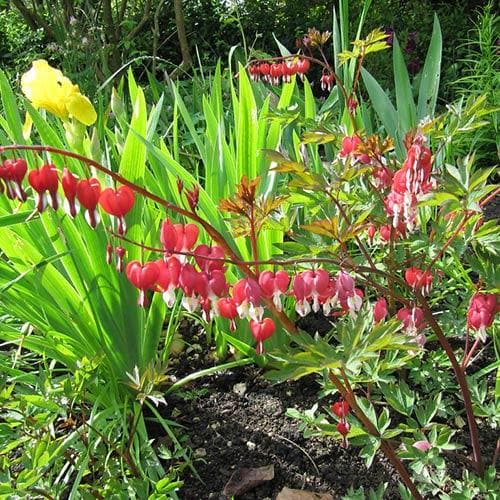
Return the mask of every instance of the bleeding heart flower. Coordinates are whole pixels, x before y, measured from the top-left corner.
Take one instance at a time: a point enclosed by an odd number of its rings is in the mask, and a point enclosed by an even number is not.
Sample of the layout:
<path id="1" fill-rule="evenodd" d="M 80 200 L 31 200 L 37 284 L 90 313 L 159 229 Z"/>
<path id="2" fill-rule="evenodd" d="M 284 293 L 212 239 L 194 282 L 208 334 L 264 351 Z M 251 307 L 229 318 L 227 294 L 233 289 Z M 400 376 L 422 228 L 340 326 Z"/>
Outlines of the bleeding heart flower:
<path id="1" fill-rule="evenodd" d="M 342 421 L 337 424 L 337 430 L 343 437 L 347 436 L 350 430 L 350 425 L 348 422 Z"/>
<path id="2" fill-rule="evenodd" d="M 172 256 L 166 260 L 162 260 L 156 261 L 159 267 L 160 271 L 156 284 L 162 294 L 162 297 L 168 307 L 172 307 L 175 303 L 176 298 L 175 291 L 179 285 L 179 279 L 181 271 L 181 264 L 176 256 Z"/>
<path id="3" fill-rule="evenodd" d="M 296 311 L 301 317 L 305 317 L 311 311 L 311 307 L 308 301 L 312 291 L 312 285 L 311 281 L 304 280 L 303 272 L 295 276 L 292 287 L 292 293 L 296 300 Z"/>
<path id="4" fill-rule="evenodd" d="M 47 164 L 37 169 L 31 170 L 28 175 L 28 181 L 31 186 L 38 194 L 37 209 L 40 213 L 45 209 L 47 202 L 46 191 L 48 191 L 53 209 L 57 211 L 58 205 L 57 193 L 58 185 L 58 172 L 56 166 L 51 164 Z"/>
<path id="5" fill-rule="evenodd" d="M 298 72 L 301 79 L 302 81 L 304 78 L 304 74 L 308 72 L 310 68 L 310 62 L 308 59 L 300 58 L 297 63 L 297 72 Z"/>
<path id="6" fill-rule="evenodd" d="M 269 72 L 272 82 L 274 85 L 278 85 L 280 82 L 281 77 L 284 75 L 284 64 L 282 63 L 275 63 L 270 66 L 270 70 Z"/>
<path id="7" fill-rule="evenodd" d="M 217 269 L 222 271 L 224 268 L 224 263 L 223 259 L 225 255 L 224 251 L 221 246 L 216 246 L 210 247 L 204 244 L 197 246 L 193 253 L 195 254 L 195 260 L 201 270 L 206 272 L 210 272 Z"/>
<path id="8" fill-rule="evenodd" d="M 206 274 L 198 271 L 190 264 L 183 264 L 181 270 L 179 277 L 179 284 L 184 293 L 182 300 L 182 304 L 185 309 L 192 313 L 195 312 L 199 305 L 200 301 L 200 295 L 204 296 L 208 285 L 208 278 Z"/>
<path id="9" fill-rule="evenodd" d="M 381 297 L 376 302 L 374 306 L 373 312 L 373 316 L 375 323 L 378 323 L 384 320 L 388 314 L 388 309 L 387 302 L 385 298 Z"/>
<path id="10" fill-rule="evenodd" d="M 378 189 L 385 189 L 391 186 L 393 182 L 393 172 L 384 166 L 382 167 L 378 167 L 374 168 L 373 173 L 374 186 Z"/>
<path id="11" fill-rule="evenodd" d="M 139 289 L 140 292 L 138 302 L 139 306 L 146 307 L 149 303 L 146 295 L 146 291 L 154 288 L 160 273 L 160 268 L 156 262 L 149 262 L 143 265 L 137 261 L 130 261 L 126 268 L 126 275 L 132 285 Z"/>
<path id="12" fill-rule="evenodd" d="M 333 85 L 335 81 L 335 78 L 333 74 L 329 73 L 325 73 L 321 76 L 320 81 L 321 89 L 330 92 Z"/>
<path id="13" fill-rule="evenodd" d="M 178 252 L 186 252 L 190 251 L 196 242 L 199 234 L 199 228 L 194 224 L 172 224 L 168 218 L 162 223 L 160 235 L 160 240 L 164 248 L 167 255 Z M 187 258 L 183 256 L 179 259 L 184 262 Z"/>
<path id="14" fill-rule="evenodd" d="M 472 296 L 467 313 L 467 327 L 477 331 L 484 343 L 486 340 L 486 328 L 492 325 L 496 314 L 499 309 L 498 302 L 498 298 L 496 294 L 490 294 L 477 292 Z"/>
<path id="15" fill-rule="evenodd" d="M 354 280 L 349 274 L 344 271 L 340 271 L 336 280 L 336 287 L 337 297 L 343 309 L 348 310 L 353 318 L 360 309 L 361 309 L 362 305 L 363 294 L 360 290 L 355 288 Z"/>
<path id="16" fill-rule="evenodd" d="M 27 165 L 25 159 L 14 159 L 12 160 L 5 160 L 0 168 L 0 179 L 3 179 L 6 185 L 8 195 L 12 200 L 16 197 L 22 202 L 26 201 L 27 197 L 22 185 L 24 179 L 27 171 Z"/>
<path id="17" fill-rule="evenodd" d="M 275 273 L 266 269 L 259 276 L 259 284 L 265 297 L 274 299 L 272 300 L 278 311 L 282 311 L 281 295 L 286 292 L 290 281 L 290 277 L 286 271 L 281 270 Z"/>
<path id="18" fill-rule="evenodd" d="M 98 204 L 101 192 L 101 188 L 99 180 L 95 178 L 83 179 L 78 181 L 77 186 L 77 198 L 81 205 L 86 209 L 85 214 L 85 218 L 89 225 L 94 229 L 100 221 L 100 219 L 96 209 Z"/>
<path id="19" fill-rule="evenodd" d="M 330 278 L 329 273 L 322 269 L 303 271 L 302 276 L 307 288 L 310 288 L 310 293 L 309 297 L 313 299 L 312 309 L 314 312 L 318 312 L 320 308 L 320 296 L 324 296 L 327 292 L 328 288 L 330 284 Z"/>
<path id="20" fill-rule="evenodd" d="M 241 319 L 247 317 L 259 321 L 261 320 L 263 313 L 263 308 L 260 307 L 261 291 L 259 284 L 251 278 L 243 278 L 234 284 L 232 293 L 234 301 L 237 305 L 238 314 Z"/>
<path id="21" fill-rule="evenodd" d="M 71 172 L 68 168 L 64 168 L 62 177 L 61 182 L 63 190 L 65 196 L 64 207 L 66 212 L 73 218 L 75 217 L 78 211 L 79 206 L 76 201 L 77 191 L 77 186 L 78 182 Z"/>
<path id="22" fill-rule="evenodd" d="M 261 354 L 264 352 L 263 347 L 263 342 L 274 334 L 276 329 L 274 321 L 270 318 L 265 318 L 261 321 L 250 320 L 250 327 L 251 333 L 253 337 L 257 342 L 257 346 L 256 350 L 257 354 Z"/>
<path id="23" fill-rule="evenodd" d="M 350 408 L 348 402 L 342 399 L 332 404 L 332 411 L 336 416 L 340 418 L 344 418 L 346 417 L 348 413 Z"/>
<path id="24" fill-rule="evenodd" d="M 116 268 L 117 272 L 123 272 L 124 268 L 124 264 L 123 260 L 126 253 L 126 251 L 123 247 L 119 246 L 118 245 L 115 249 L 115 254 L 117 259 Z"/>
<path id="25" fill-rule="evenodd" d="M 424 296 L 428 294 L 430 290 L 433 281 L 432 274 L 428 271 L 422 271 L 421 269 L 414 267 L 409 267 L 405 272 L 405 279 L 408 285 L 414 290 L 419 289 Z"/>
<path id="26" fill-rule="evenodd" d="M 224 297 L 217 300 L 217 309 L 220 316 L 230 320 L 230 331 L 236 331 L 236 325 L 235 320 L 238 316 L 237 306 L 233 299 Z"/>
<path id="27" fill-rule="evenodd" d="M 425 345 L 426 339 L 423 334 L 419 334 L 427 325 L 422 308 L 417 307 L 409 308 L 406 307 L 399 310 L 396 315 L 398 320 L 402 321 L 407 334 L 415 338 L 415 341 L 421 346 Z"/>
<path id="28" fill-rule="evenodd" d="M 111 188 L 106 188 L 100 193 L 99 200 L 99 204 L 104 211 L 118 219 L 118 232 L 120 235 L 124 235 L 126 231 L 126 226 L 124 217 L 133 207 L 135 198 L 133 190 L 124 184 L 115 190 Z"/>
<path id="29" fill-rule="evenodd" d="M 372 243 L 373 245 L 373 239 L 375 235 L 377 230 L 375 225 L 373 224 L 369 224 L 367 231 L 368 240 L 371 246 Z"/>

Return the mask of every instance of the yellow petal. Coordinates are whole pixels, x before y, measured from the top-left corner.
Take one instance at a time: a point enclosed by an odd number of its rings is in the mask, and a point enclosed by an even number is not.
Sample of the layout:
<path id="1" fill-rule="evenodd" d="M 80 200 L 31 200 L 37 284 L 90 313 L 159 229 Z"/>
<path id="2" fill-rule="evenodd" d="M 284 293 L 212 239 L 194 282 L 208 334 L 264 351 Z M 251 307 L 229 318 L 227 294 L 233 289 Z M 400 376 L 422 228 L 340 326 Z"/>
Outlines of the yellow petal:
<path id="1" fill-rule="evenodd" d="M 22 76 L 21 85 L 23 92 L 36 108 L 42 108 L 63 119 L 67 119 L 67 114 L 65 102 L 67 94 L 71 91 L 72 84 L 60 71 L 52 67 L 44 60 L 38 60 L 33 62 L 32 68 Z"/>
<path id="2" fill-rule="evenodd" d="M 79 93 L 74 93 L 68 98 L 66 107 L 69 115 L 85 125 L 89 126 L 93 124 L 97 120 L 97 115 L 95 110 L 92 104 L 88 98 Z"/>
<path id="3" fill-rule="evenodd" d="M 22 132 L 24 140 L 28 140 L 31 134 L 31 131 L 33 122 L 31 116 L 28 111 L 27 113 L 26 111 L 25 121 L 23 125 Z"/>

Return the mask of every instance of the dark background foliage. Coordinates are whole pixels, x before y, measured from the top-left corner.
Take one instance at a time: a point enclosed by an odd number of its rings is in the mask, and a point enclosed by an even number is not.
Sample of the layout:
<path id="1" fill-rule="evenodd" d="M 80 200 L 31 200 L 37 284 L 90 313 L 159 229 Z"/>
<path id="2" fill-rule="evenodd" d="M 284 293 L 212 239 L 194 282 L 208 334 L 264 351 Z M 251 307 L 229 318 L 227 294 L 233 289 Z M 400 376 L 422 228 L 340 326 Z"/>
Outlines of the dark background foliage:
<path id="1" fill-rule="evenodd" d="M 98 83 L 103 81 L 124 64 L 134 59 L 134 64 L 155 71 L 160 79 L 165 72 L 171 72 L 182 60 L 177 34 L 173 0 L 130 1 L 126 2 L 73 0 L 24 2 L 20 0 L 0 0 L 0 50 L 1 66 L 13 78 L 25 71 L 33 59 L 42 57 L 59 66 L 87 92 L 92 93 Z M 293 51 L 296 39 L 301 37 L 308 27 L 331 31 L 335 0 L 311 0 L 307 2 L 292 0 L 184 0 L 183 7 L 187 37 L 195 68 L 201 63 L 204 67 L 214 65 L 218 58 L 225 62 L 231 46 L 241 44 L 250 53 L 252 49 L 271 54 L 278 54 L 273 35 Z M 451 83 L 461 76 L 464 65 L 461 61 L 466 55 L 465 42 L 473 25 L 487 1 L 387 0 L 374 0 L 367 19 L 365 32 L 377 27 L 393 28 L 406 54 L 406 58 L 411 70 L 417 72 L 423 62 L 431 33 L 434 11 L 438 14 L 443 34 L 443 73 L 440 99 L 447 101 L 452 100 L 454 93 Z M 390 88 L 392 76 L 391 55 L 387 51 L 369 59 L 368 68 L 384 87 Z M 354 36 L 363 1 L 350 1 L 351 40 Z M 22 5 L 35 7 L 36 19 L 27 19 L 26 12 L 22 13 Z M 154 54 L 160 59 L 154 65 L 149 57 Z M 106 3 L 111 10 L 106 14 Z"/>

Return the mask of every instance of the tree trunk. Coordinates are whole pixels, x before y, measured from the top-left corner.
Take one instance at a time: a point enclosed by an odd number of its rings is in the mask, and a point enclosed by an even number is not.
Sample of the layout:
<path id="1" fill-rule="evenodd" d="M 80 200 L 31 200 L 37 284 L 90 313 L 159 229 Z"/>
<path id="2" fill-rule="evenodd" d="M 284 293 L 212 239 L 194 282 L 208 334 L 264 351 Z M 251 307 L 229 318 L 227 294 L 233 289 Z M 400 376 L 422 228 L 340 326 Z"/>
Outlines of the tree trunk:
<path id="1" fill-rule="evenodd" d="M 182 62 L 178 70 L 185 70 L 189 69 L 193 65 L 189 49 L 189 46 L 186 35 L 185 24 L 182 5 L 182 0 L 174 0 L 175 19 L 177 31 L 182 58 Z M 172 77 L 177 73 L 177 70 L 173 72 Z"/>

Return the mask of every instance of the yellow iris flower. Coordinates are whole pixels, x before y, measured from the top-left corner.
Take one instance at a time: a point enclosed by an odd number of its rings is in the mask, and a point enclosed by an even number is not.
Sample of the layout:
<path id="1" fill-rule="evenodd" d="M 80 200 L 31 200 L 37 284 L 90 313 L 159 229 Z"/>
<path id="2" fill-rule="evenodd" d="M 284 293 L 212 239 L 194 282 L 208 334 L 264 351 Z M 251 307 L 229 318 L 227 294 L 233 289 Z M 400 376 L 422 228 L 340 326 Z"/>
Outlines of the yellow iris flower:
<path id="1" fill-rule="evenodd" d="M 81 94 L 78 85 L 73 84 L 61 71 L 50 66 L 46 60 L 37 60 L 32 62 L 32 68 L 22 76 L 21 83 L 22 90 L 25 95 L 32 103 L 37 108 L 42 108 L 55 115 L 65 121 L 72 118 L 87 126 L 91 125 L 96 121 L 97 115 L 93 105 L 87 97 Z"/>

